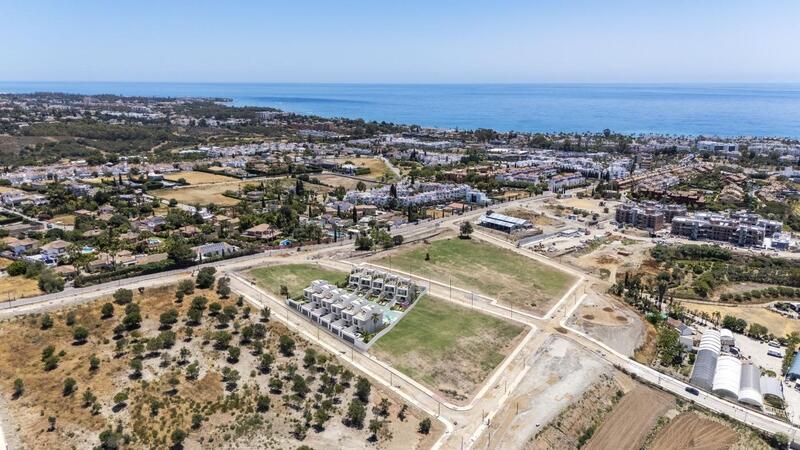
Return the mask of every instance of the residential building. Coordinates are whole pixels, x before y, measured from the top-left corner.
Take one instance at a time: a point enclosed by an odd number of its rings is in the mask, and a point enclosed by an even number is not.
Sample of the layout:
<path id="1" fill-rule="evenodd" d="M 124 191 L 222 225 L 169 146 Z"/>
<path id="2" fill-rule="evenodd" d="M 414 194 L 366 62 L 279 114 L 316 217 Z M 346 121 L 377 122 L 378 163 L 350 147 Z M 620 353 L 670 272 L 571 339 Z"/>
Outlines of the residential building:
<path id="1" fill-rule="evenodd" d="M 709 240 L 727 242 L 740 246 L 753 247 L 763 247 L 765 237 L 770 237 L 782 230 L 782 223 L 777 221 L 763 219 L 759 215 L 745 212 L 733 213 L 726 217 L 720 214 L 703 212 L 694 214 L 693 216 L 677 217 L 672 220 L 671 231 L 673 235 L 683 236 L 695 240 Z"/>
<path id="2" fill-rule="evenodd" d="M 663 228 L 667 223 L 671 223 L 676 216 L 682 216 L 686 214 L 686 208 L 681 205 L 664 205 L 654 202 L 649 202 L 635 203 L 631 202 L 620 205 L 617 208 L 615 216 L 616 222 L 620 224 L 628 224 L 638 228 L 653 231 L 657 231 Z"/>
<path id="3" fill-rule="evenodd" d="M 7 245 L 9 249 L 15 256 L 19 256 L 25 253 L 29 252 L 38 248 L 39 242 L 38 240 L 27 238 L 20 239 L 10 236 L 3 239 L 3 242 Z"/>
<path id="4" fill-rule="evenodd" d="M 68 247 L 73 244 L 69 242 L 61 240 L 56 240 L 43 245 L 40 248 L 40 252 L 43 256 L 51 258 L 57 258 L 67 253 Z"/>
<path id="5" fill-rule="evenodd" d="M 273 239 L 279 235 L 279 231 L 275 229 L 270 225 L 265 223 L 249 228 L 242 234 L 247 237 L 259 239 L 269 240 Z"/>
<path id="6" fill-rule="evenodd" d="M 192 251 L 196 256 L 196 260 L 201 261 L 204 259 L 227 256 L 238 251 L 238 247 L 231 245 L 225 242 L 218 242 L 216 243 L 210 243 L 192 247 Z"/>

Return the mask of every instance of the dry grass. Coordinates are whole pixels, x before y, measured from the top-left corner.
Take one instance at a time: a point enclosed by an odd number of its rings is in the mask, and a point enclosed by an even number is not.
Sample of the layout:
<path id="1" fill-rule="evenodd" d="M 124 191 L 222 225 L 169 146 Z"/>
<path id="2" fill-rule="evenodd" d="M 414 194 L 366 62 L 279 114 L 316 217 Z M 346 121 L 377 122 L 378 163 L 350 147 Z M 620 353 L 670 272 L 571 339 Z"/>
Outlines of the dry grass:
<path id="1" fill-rule="evenodd" d="M 745 320 L 748 324 L 757 323 L 767 327 L 768 331 L 776 336 L 782 336 L 794 332 L 800 332 L 800 322 L 782 316 L 776 312 L 770 310 L 763 306 L 751 305 L 753 306 L 734 305 L 728 306 L 720 304 L 720 305 L 701 304 L 685 301 L 680 303 L 687 309 L 692 311 L 705 312 L 710 315 L 717 310 L 723 318 L 726 315 L 731 315 Z"/>
<path id="2" fill-rule="evenodd" d="M 59 223 L 65 225 L 74 225 L 75 223 L 75 219 L 76 219 L 75 215 L 68 214 L 65 214 L 61 215 L 57 215 L 53 217 L 50 221 L 50 222 L 55 223 Z"/>
<path id="3" fill-rule="evenodd" d="M 249 182 L 242 181 L 240 182 L 231 182 L 203 185 L 184 187 L 173 189 L 162 189 L 151 192 L 155 196 L 166 199 L 175 199 L 177 202 L 190 205 L 200 204 L 205 205 L 212 203 L 222 206 L 232 206 L 238 203 L 237 199 L 222 195 L 227 191 L 237 192 L 241 188 L 249 184 L 258 184 L 250 180 Z"/>
<path id="4" fill-rule="evenodd" d="M 183 171 L 168 174 L 163 178 L 166 180 L 176 182 L 182 178 L 190 185 L 222 183 L 236 181 L 236 179 L 228 176 L 198 171 Z"/>
<path id="5" fill-rule="evenodd" d="M 4 276 L 0 278 L 0 302 L 12 300 L 19 298 L 36 296 L 42 294 L 42 292 L 38 286 L 38 280 L 34 278 L 33 279 L 22 276 Z"/>
<path id="6" fill-rule="evenodd" d="M 642 320 L 646 330 L 645 334 L 644 341 L 635 351 L 634 358 L 637 362 L 648 365 L 655 359 L 657 352 L 656 344 L 657 332 L 654 326 L 649 322 L 645 320 Z"/>
<path id="7" fill-rule="evenodd" d="M 134 439 L 128 448 L 170 448 L 170 434 L 177 428 L 189 432 L 186 448 L 296 448 L 303 444 L 290 434 L 306 406 L 314 411 L 314 395 L 322 388 L 321 371 L 303 366 L 303 354 L 309 344 L 277 322 L 268 321 L 263 351 L 276 356 L 272 370 L 264 375 L 256 370 L 258 357 L 252 353 L 253 345 L 240 344 L 236 325 L 223 328 L 234 336 L 230 344 L 242 348 L 238 362 L 227 360 L 225 351 L 215 350 L 211 337 L 220 330 L 206 309 L 201 325 L 189 327 L 184 321 L 192 296 L 200 295 L 226 306 L 234 306 L 235 300 L 220 299 L 212 290 L 197 290 L 180 304 L 174 302 L 174 286 L 134 293 L 134 302 L 140 305 L 143 319 L 140 329 L 125 333 L 126 345 L 118 352 L 112 331 L 121 321 L 124 307 L 116 306 L 113 318 L 100 319 L 100 308 L 108 299 L 103 299 L 69 310 L 75 317 L 75 326 L 84 326 L 90 333 L 88 342 L 78 346 L 73 341 L 73 327 L 66 324 L 67 310 L 51 314 L 55 322 L 51 329 L 41 330 L 41 316 L 25 316 L 5 321 L 0 326 L 0 386 L 5 398 L 12 398 L 13 380 L 22 378 L 26 389 L 21 397 L 7 402 L 12 427 L 26 449 L 92 448 L 97 446 L 99 432 L 118 425 Z M 333 404 L 332 415 L 322 432 L 308 430 L 309 440 L 315 448 L 366 447 L 369 433 L 366 427 L 360 430 L 341 426 L 341 418 L 354 392 L 353 383 L 338 396 L 341 402 Z M 378 448 L 415 448 L 430 444 L 428 438 L 415 433 L 416 426 L 424 415 L 411 408 L 404 423 L 395 417 L 402 403 L 373 385 L 365 424 L 374 417 L 371 407 L 386 396 L 393 402 L 388 430 L 395 438 L 379 441 Z M 178 339 L 170 349 L 145 350 L 142 357 L 143 369 L 141 379 L 131 378 L 130 362 L 135 359 L 136 345 L 145 343 L 160 333 L 158 316 L 172 307 L 178 311 L 179 322 L 171 327 Z M 291 399 L 290 365 L 295 366 L 298 374 L 307 378 L 311 391 L 305 400 Z M 196 361 L 201 369 L 198 379 L 192 382 L 185 377 L 186 366 L 177 360 L 180 348 L 189 350 L 188 361 Z M 45 371 L 41 357 L 42 349 L 51 344 L 61 356 L 55 370 Z M 234 391 L 227 391 L 221 379 L 222 367 L 236 368 L 241 377 Z M 278 337 L 289 335 L 297 345 L 294 356 L 282 356 L 277 349 Z M 254 409 L 257 394 L 270 396 L 270 410 L 259 414 Z M 84 404 L 83 393 L 90 388 L 100 408 L 96 415 Z M 270 393 L 267 385 L 271 377 L 280 377 L 286 383 L 282 393 Z M 240 306 L 234 319 L 242 326 L 257 322 L 257 311 L 248 319 Z M 129 398 L 123 408 L 113 409 L 114 394 L 125 391 Z M 65 378 L 73 378 L 78 384 L 72 395 L 62 394 Z M 89 360 L 93 354 L 100 360 L 99 369 L 93 373 L 89 370 Z M 196 413 L 204 418 L 198 430 L 191 427 L 191 419 Z M 329 365 L 339 365 L 332 355 L 319 351 Z M 56 417 L 55 431 L 48 431 L 48 417 Z M 173 377 L 177 382 L 174 393 L 170 381 Z M 153 413 L 152 403 L 157 401 L 159 408 Z M 440 431 L 436 424 L 432 436 Z"/>

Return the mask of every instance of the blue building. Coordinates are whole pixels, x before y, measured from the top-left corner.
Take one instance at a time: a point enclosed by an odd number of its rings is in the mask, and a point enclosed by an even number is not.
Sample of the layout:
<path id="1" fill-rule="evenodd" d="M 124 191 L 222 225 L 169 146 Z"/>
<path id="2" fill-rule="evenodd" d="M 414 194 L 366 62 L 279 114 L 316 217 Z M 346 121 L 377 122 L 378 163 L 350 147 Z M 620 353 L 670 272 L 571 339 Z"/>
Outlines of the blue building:
<path id="1" fill-rule="evenodd" d="M 795 352 L 790 368 L 786 374 L 786 378 L 792 381 L 796 381 L 800 376 L 800 357 L 798 357 L 799 352 Z"/>

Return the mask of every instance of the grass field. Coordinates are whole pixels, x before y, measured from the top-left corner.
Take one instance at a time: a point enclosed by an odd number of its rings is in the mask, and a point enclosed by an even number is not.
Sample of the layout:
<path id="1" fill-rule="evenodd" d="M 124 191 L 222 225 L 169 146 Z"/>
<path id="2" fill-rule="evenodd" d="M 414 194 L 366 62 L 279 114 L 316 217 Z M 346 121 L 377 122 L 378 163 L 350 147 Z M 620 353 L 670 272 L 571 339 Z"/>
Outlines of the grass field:
<path id="1" fill-rule="evenodd" d="M 371 350 L 380 358 L 388 362 L 400 371 L 455 400 L 466 400 L 504 358 L 511 349 L 512 343 L 523 330 L 522 326 L 432 297 L 423 297 L 415 307 L 390 331 L 378 340 Z"/>
<path id="2" fill-rule="evenodd" d="M 451 276 L 453 285 L 472 290 L 496 298 L 502 302 L 541 313 L 545 312 L 568 290 L 575 280 L 571 275 L 510 251 L 479 241 L 452 239 L 434 241 L 427 245 L 420 244 L 380 260 L 376 263 L 448 283 Z M 425 260 L 426 253 L 430 255 L 430 261 Z"/>
<path id="3" fill-rule="evenodd" d="M 291 297 L 301 295 L 304 288 L 308 287 L 313 280 L 320 279 L 326 280 L 333 283 L 340 282 L 346 279 L 346 273 L 317 266 L 312 264 L 288 264 L 286 265 L 278 265 L 259 268 L 254 269 L 248 272 L 249 276 L 256 281 L 258 285 L 276 295 L 279 295 L 281 285 L 287 286 Z"/>
<path id="4" fill-rule="evenodd" d="M 237 179 L 227 176 L 198 171 L 183 171 L 168 174 L 164 177 L 166 180 L 175 182 L 182 178 L 190 185 L 205 184 L 211 184 L 235 181 Z"/>

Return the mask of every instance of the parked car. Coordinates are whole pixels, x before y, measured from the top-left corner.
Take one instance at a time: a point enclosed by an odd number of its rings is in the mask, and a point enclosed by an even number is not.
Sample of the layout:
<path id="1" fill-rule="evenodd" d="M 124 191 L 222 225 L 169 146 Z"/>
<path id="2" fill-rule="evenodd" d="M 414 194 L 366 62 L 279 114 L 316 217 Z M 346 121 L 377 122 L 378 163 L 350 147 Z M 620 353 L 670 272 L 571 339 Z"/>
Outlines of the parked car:
<path id="1" fill-rule="evenodd" d="M 771 341 L 767 344 L 771 347 L 779 348 L 780 347 L 780 343 L 776 341 Z"/>
<path id="2" fill-rule="evenodd" d="M 770 356 L 782 358 L 784 356 L 778 351 L 774 350 L 770 350 L 766 353 Z"/>

